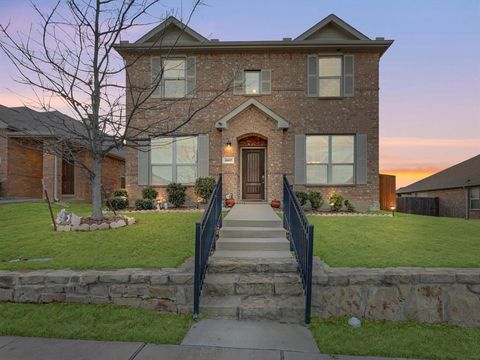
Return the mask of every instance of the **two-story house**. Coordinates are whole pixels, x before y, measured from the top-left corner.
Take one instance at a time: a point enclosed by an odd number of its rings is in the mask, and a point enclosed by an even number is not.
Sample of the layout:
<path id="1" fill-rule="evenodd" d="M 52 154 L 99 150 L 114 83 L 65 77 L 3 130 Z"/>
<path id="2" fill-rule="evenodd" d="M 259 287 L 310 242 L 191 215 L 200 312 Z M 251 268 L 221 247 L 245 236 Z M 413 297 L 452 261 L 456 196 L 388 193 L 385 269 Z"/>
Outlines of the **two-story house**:
<path id="1" fill-rule="evenodd" d="M 144 88 L 162 72 L 162 81 L 144 105 L 145 111 L 133 119 L 134 127 L 139 133 L 155 124 L 169 131 L 168 136 L 150 139 L 142 149 L 127 151 L 126 184 L 132 198 L 139 197 L 142 188 L 149 185 L 158 188 L 161 197 L 165 197 L 165 185 L 175 181 L 189 185 L 188 195 L 194 201 L 193 185 L 197 177 L 224 174 L 224 193 L 232 193 L 237 201 L 282 199 L 282 174 L 288 174 L 297 189 L 320 191 L 326 200 L 335 191 L 352 201 L 359 210 L 377 209 L 379 200 L 379 60 L 393 41 L 380 38 L 372 40 L 334 15 L 330 15 L 299 36 L 276 41 L 222 41 L 206 38 L 172 16 L 134 43 L 122 42 L 115 47 L 129 65 L 128 73 L 127 111 L 132 102 L 129 92 L 134 88 Z M 186 125 L 177 127 L 195 109 L 203 108 Z"/>

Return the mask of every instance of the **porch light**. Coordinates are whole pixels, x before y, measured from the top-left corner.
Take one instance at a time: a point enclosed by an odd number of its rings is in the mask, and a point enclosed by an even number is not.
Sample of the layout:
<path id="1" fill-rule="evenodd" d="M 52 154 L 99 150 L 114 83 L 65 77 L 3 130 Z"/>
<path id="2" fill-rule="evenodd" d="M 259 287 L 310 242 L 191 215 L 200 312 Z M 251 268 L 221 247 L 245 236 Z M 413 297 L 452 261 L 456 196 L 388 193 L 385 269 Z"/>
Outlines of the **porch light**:
<path id="1" fill-rule="evenodd" d="M 226 144 L 227 148 L 231 148 L 232 144 L 230 140 L 227 140 Z"/>

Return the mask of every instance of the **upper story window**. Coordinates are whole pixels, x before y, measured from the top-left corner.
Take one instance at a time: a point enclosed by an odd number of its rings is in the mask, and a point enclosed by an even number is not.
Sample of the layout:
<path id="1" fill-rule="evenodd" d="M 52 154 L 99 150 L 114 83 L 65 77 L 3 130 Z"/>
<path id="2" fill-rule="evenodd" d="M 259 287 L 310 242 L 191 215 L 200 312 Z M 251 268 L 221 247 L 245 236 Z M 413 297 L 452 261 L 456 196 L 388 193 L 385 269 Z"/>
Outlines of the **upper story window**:
<path id="1" fill-rule="evenodd" d="M 355 135 L 314 135 L 306 137 L 306 176 L 307 184 L 354 184 L 355 153 L 354 155 Z"/>
<path id="2" fill-rule="evenodd" d="M 194 57 L 164 58 L 157 56 L 151 58 L 151 83 L 155 88 L 152 94 L 153 97 L 159 97 L 169 99 L 188 97 L 192 97 L 195 95 L 196 79 L 196 61 Z"/>
<path id="3" fill-rule="evenodd" d="M 193 184 L 197 176 L 197 136 L 191 136 L 187 137 L 164 137 L 151 140 L 150 160 L 151 170 L 151 185 L 166 185 L 173 182 L 178 182 L 184 184 Z"/>
<path id="4" fill-rule="evenodd" d="M 477 188 L 471 188 L 470 191 L 470 209 L 476 210 L 480 210 L 480 187 L 475 187 Z"/>
<path id="5" fill-rule="evenodd" d="M 233 90 L 235 95 L 263 95 L 271 93 L 271 70 L 267 69 L 260 70 L 235 70 L 234 75 L 234 86 Z"/>
<path id="6" fill-rule="evenodd" d="M 350 97 L 354 96 L 354 55 L 308 55 L 307 60 L 307 93 L 309 97 L 332 98 Z"/>

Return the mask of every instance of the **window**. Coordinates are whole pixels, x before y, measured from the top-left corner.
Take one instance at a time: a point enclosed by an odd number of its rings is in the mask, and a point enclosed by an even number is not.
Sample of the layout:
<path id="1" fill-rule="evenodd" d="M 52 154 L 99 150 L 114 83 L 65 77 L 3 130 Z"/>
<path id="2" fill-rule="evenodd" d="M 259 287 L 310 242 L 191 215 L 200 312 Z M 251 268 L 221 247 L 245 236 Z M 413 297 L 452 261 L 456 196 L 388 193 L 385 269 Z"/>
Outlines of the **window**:
<path id="1" fill-rule="evenodd" d="M 355 137 L 352 135 L 316 135 L 306 137 L 306 170 L 307 184 L 354 184 L 354 153 Z"/>
<path id="2" fill-rule="evenodd" d="M 477 188 L 471 188 L 470 191 L 470 209 L 475 210 L 480 210 L 480 187 L 475 187 Z"/>
<path id="3" fill-rule="evenodd" d="M 319 64 L 318 63 L 319 85 L 319 97 L 340 97 L 342 93 L 342 56 L 325 56 L 318 58 Z"/>
<path id="4" fill-rule="evenodd" d="M 192 137 L 165 137 L 152 140 L 151 145 L 151 152 L 150 156 L 151 168 L 151 183 L 154 185 L 166 185 L 173 182 L 177 182 L 185 184 L 190 184 L 194 183 L 197 176 L 197 136 Z"/>
<path id="5" fill-rule="evenodd" d="M 260 76 L 260 71 L 245 71 L 245 93 L 248 94 L 259 94 L 260 92 L 260 81 L 261 83 Z"/>
<path id="6" fill-rule="evenodd" d="M 163 60 L 164 76 L 163 78 L 164 82 L 164 98 L 180 98 L 186 96 L 186 80 L 185 67 L 186 69 L 185 59 L 167 59 Z"/>

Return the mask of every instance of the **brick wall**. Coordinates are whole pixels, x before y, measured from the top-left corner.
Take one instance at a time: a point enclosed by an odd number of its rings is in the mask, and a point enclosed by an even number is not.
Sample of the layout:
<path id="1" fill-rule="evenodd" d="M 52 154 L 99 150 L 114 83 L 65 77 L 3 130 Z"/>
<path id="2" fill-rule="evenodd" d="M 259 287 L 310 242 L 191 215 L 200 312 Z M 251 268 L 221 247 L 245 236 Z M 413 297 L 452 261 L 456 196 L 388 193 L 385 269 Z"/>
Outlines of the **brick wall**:
<path id="1" fill-rule="evenodd" d="M 6 133 L 6 129 L 0 129 L 0 197 L 5 195 L 5 191 L 7 178 L 8 158 L 8 142 Z"/>
<path id="2" fill-rule="evenodd" d="M 178 130 L 176 134 L 187 134 L 210 133 L 210 174 L 214 176 L 223 171 L 226 175 L 225 192 L 232 192 L 239 198 L 239 165 L 238 150 L 235 146 L 237 139 L 247 133 L 256 133 L 268 138 L 267 156 L 268 160 L 267 187 L 267 201 L 281 196 L 281 172 L 293 175 L 294 157 L 294 134 L 368 134 L 368 184 L 364 185 L 334 187 L 326 186 L 307 188 L 323 192 L 325 198 L 333 192 L 342 194 L 361 207 L 378 207 L 379 193 L 378 186 L 378 128 L 379 124 L 378 103 L 378 71 L 379 55 L 372 53 L 355 53 L 355 98 L 327 99 L 310 98 L 306 96 L 306 60 L 308 52 L 303 51 L 281 52 L 266 53 L 218 53 L 197 53 L 197 97 L 190 101 L 177 101 L 169 107 L 168 111 L 150 110 L 136 116 L 134 120 L 135 126 L 143 128 L 155 121 L 165 120 L 157 128 L 168 130 L 179 123 L 175 120 L 187 115 L 189 107 L 195 109 L 203 105 L 217 93 L 225 89 L 232 79 L 234 69 L 272 69 L 272 94 L 255 96 L 257 100 L 285 119 L 291 124 L 287 131 L 277 130 L 275 122 L 257 110 L 246 110 L 230 121 L 228 129 L 221 131 L 215 129 L 215 122 L 251 97 L 234 94 L 231 88 L 212 104 L 195 116 L 189 123 Z M 127 188 L 134 198 L 141 192 L 141 187 L 137 185 L 137 152 L 131 149 L 127 154 Z M 130 70 L 129 76 L 143 86 L 147 85 L 150 78 L 150 64 L 148 56 Z M 236 164 L 222 166 L 221 159 L 227 139 L 231 141 Z M 160 99 L 149 99 L 145 107 L 162 104 Z M 127 105 L 130 109 L 132 105 L 127 96 Z"/>

